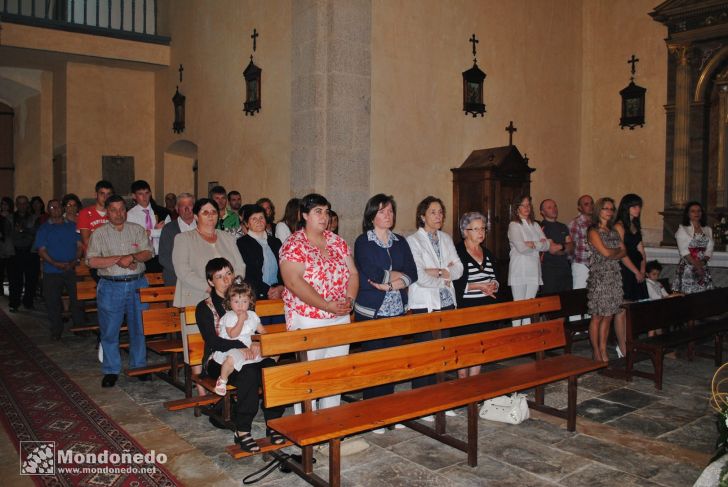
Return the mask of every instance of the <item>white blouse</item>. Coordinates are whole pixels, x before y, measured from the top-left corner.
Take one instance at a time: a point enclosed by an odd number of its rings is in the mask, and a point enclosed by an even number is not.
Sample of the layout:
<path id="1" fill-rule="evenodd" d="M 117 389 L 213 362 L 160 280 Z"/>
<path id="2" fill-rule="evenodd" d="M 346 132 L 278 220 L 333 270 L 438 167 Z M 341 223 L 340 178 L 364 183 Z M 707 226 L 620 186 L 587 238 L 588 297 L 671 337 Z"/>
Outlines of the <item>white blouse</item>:
<path id="1" fill-rule="evenodd" d="M 694 230 L 692 225 L 680 225 L 675 235 L 680 257 L 683 257 L 689 254 L 689 244 L 695 234 Z M 714 246 L 714 241 L 712 237 L 712 230 L 710 226 L 701 227 L 703 233 L 708 239 L 708 244 L 704 255 L 709 258 L 712 257 Z"/>
<path id="2" fill-rule="evenodd" d="M 540 240 L 546 238 L 540 226 L 535 222 L 530 223 L 524 219 L 519 222 L 510 222 L 508 230 L 508 238 L 510 244 L 508 286 L 532 284 L 542 285 L 540 257 L 538 253 L 548 251 L 550 246 L 549 242 Z M 535 249 L 525 245 L 527 241 L 535 243 Z"/>

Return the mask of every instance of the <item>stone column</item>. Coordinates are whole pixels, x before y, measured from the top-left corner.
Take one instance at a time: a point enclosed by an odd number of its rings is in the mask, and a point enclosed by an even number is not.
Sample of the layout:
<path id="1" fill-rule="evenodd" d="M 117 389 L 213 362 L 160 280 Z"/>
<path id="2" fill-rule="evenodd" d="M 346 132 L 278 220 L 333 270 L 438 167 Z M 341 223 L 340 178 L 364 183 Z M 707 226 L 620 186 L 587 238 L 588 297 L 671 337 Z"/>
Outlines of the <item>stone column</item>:
<path id="1" fill-rule="evenodd" d="M 334 209 L 340 214 L 340 232 L 350 241 L 358 234 L 364 204 L 370 195 L 370 111 L 371 89 L 371 0 L 295 0 L 293 4 L 292 27 L 292 120 L 291 185 L 292 193 L 299 197 L 313 191 L 321 193 L 331 201 Z"/>
<path id="2" fill-rule="evenodd" d="M 684 205 L 688 201 L 689 187 L 689 133 L 691 81 L 689 59 L 689 47 L 680 45 L 668 46 L 670 52 L 677 56 L 675 96 L 675 121 L 671 205 L 677 207 Z"/>

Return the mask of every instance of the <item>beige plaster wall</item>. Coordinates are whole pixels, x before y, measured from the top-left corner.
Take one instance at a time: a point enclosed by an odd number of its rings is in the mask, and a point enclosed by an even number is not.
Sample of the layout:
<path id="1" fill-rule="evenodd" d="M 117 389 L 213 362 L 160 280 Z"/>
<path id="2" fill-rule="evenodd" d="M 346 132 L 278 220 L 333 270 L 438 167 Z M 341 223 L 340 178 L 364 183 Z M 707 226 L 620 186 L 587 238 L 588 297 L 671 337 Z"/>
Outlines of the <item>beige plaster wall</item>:
<path id="1" fill-rule="evenodd" d="M 290 193 L 291 0 L 254 1 L 227 0 L 206 3 L 204 9 L 196 8 L 193 0 L 174 1 L 174 8 L 169 9 L 167 25 L 172 40 L 170 69 L 157 73 L 157 133 L 156 160 L 163 160 L 165 151 L 175 140 L 188 140 L 198 146 L 200 196 L 206 194 L 208 181 L 220 181 L 228 190 L 237 189 L 242 193 L 245 201 L 253 201 L 262 196 L 271 197 L 277 206 L 280 217 Z M 254 116 L 245 116 L 243 111 L 244 89 L 243 71 L 249 62 L 252 49 L 251 33 L 255 27 L 259 33 L 255 61 L 262 70 L 262 110 Z M 173 112 L 171 99 L 178 84 L 186 99 L 186 130 L 181 134 L 172 133 Z M 157 192 L 167 187 L 166 171 L 160 170 Z M 179 83 L 178 64 L 184 64 L 183 82 Z"/>
<path id="2" fill-rule="evenodd" d="M 581 2 L 577 0 L 547 1 L 526 0 L 505 2 L 494 0 L 374 0 L 372 22 L 372 85 L 371 192 L 393 193 L 398 203 L 398 229 L 405 233 L 413 229 L 416 203 L 429 194 L 440 196 L 448 206 L 452 206 L 452 179 L 450 169 L 461 164 L 473 149 L 507 145 L 509 135 L 503 130 L 511 119 L 518 129 L 513 141 L 522 153 L 526 153 L 536 171 L 533 175 L 532 190 L 534 201 L 549 196 L 563 202 L 574 200 L 579 190 L 579 152 L 581 104 L 581 39 L 582 33 Z M 472 66 L 471 44 L 467 41 L 474 32 L 478 40 L 478 64 L 487 74 L 484 93 L 487 112 L 484 118 L 466 117 L 462 109 L 462 72 Z"/>
<path id="3" fill-rule="evenodd" d="M 155 132 L 154 73 L 106 66 L 68 62 L 66 73 L 67 95 L 66 110 L 67 155 L 68 159 L 67 189 L 83 198 L 92 196 L 95 183 L 102 177 L 101 160 L 102 155 L 133 156 L 135 161 L 135 179 L 146 179 L 153 187 L 155 183 Z M 129 188 L 117 188 L 117 193 L 128 194 Z"/>
<path id="4" fill-rule="evenodd" d="M 53 91 L 52 87 L 53 81 L 52 72 L 41 72 L 39 78 L 39 94 L 26 98 L 15 109 L 14 125 L 15 195 L 24 194 L 28 196 L 40 195 L 45 201 L 52 196 Z"/>
<path id="5" fill-rule="evenodd" d="M 662 219 L 658 212 L 663 210 L 665 171 L 665 119 L 667 52 L 664 41 L 667 34 L 666 29 L 647 15 L 657 3 L 652 0 L 589 0 L 584 3 L 584 26 L 582 130 L 579 185 L 582 191 L 596 196 L 610 196 L 619 201 L 622 195 L 632 192 L 639 194 L 644 200 L 642 223 L 645 242 L 658 244 L 662 236 Z M 621 110 L 619 91 L 629 84 L 629 65 L 627 61 L 634 53 L 639 60 L 635 82 L 646 89 L 646 125 L 642 128 L 621 130 L 618 124 Z"/>
<path id="6" fill-rule="evenodd" d="M 184 192 L 192 192 L 194 180 L 192 168 L 194 163 L 194 159 L 188 157 L 167 153 L 164 156 L 164 173 L 165 175 L 163 187 L 163 191 L 158 193 L 157 201 L 163 201 L 163 196 L 170 192 L 176 194 Z"/>

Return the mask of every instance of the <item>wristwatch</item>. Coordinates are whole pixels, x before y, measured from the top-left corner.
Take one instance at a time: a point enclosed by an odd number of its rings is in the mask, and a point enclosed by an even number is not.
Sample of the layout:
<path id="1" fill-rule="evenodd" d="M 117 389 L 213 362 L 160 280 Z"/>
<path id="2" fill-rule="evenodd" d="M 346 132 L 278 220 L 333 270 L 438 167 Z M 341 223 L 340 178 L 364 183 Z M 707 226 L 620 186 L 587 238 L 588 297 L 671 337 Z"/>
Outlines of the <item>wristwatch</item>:
<path id="1" fill-rule="evenodd" d="M 442 269 L 438 269 L 438 277 L 442 277 Z"/>
<path id="2" fill-rule="evenodd" d="M 389 282 L 388 285 L 388 291 L 393 291 L 393 286 L 392 282 Z"/>

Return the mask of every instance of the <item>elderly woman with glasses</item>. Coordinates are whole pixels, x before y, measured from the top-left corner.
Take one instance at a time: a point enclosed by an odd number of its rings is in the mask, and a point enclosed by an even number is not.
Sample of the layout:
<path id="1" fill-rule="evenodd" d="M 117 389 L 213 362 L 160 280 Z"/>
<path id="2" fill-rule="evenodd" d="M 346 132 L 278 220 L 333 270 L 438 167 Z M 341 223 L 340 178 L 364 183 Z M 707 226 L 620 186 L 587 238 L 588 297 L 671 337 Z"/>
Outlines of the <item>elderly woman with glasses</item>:
<path id="1" fill-rule="evenodd" d="M 464 268 L 462 276 L 454 281 L 456 299 L 458 308 L 485 305 L 497 302 L 497 294 L 499 287 L 495 272 L 495 259 L 489 250 L 485 247 L 486 227 L 486 218 L 480 212 L 467 212 L 460 218 L 459 227 L 463 240 L 454 246 Z M 494 327 L 483 324 L 476 324 L 452 329 L 451 336 L 459 336 L 464 334 L 481 332 Z M 458 374 L 461 378 L 480 373 L 480 365 L 459 370 Z"/>

